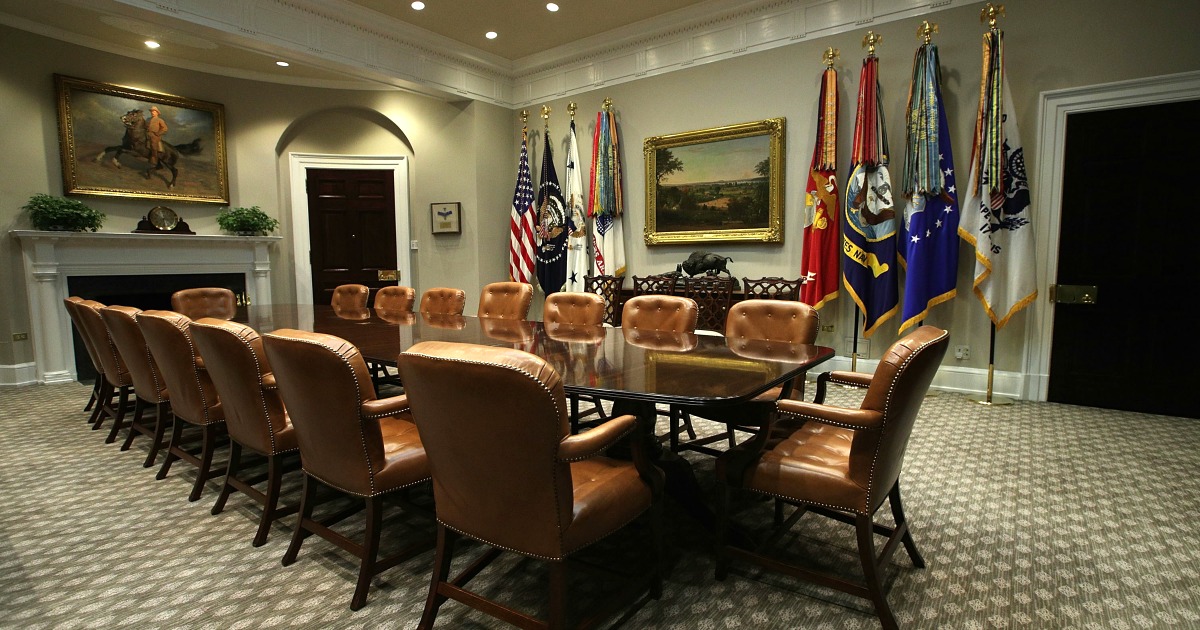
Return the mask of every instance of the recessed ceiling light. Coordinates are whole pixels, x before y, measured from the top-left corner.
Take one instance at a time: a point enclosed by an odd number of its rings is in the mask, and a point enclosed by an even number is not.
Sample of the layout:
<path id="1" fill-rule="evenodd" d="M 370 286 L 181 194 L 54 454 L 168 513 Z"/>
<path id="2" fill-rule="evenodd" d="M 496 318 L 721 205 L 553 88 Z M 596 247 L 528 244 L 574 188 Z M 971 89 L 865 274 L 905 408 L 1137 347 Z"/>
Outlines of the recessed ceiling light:
<path id="1" fill-rule="evenodd" d="M 425 3 L 418 0 L 411 3 L 411 8 L 418 11 L 425 9 Z"/>
<path id="2" fill-rule="evenodd" d="M 555 3 L 551 2 L 546 5 L 546 9 L 551 12 L 556 12 L 559 10 L 559 6 Z"/>
<path id="3" fill-rule="evenodd" d="M 490 31 L 485 34 L 486 38 L 491 39 L 495 39 L 499 36 L 498 35 L 495 31 Z"/>
<path id="4" fill-rule="evenodd" d="M 160 47 L 160 45 L 157 41 L 153 40 L 148 40 L 144 42 L 147 47 L 152 49 L 156 49 Z"/>
<path id="5" fill-rule="evenodd" d="M 288 62 L 284 61 L 280 60 L 282 61 L 277 61 L 275 62 L 277 66 L 284 67 L 289 67 L 290 65 Z"/>

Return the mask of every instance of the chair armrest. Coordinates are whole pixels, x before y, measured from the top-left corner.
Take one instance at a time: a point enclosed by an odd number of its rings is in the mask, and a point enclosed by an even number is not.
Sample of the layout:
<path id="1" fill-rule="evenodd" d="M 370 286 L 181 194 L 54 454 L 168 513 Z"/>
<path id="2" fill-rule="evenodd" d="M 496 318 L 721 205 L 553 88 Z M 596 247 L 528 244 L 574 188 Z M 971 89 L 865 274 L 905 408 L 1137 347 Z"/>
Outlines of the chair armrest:
<path id="1" fill-rule="evenodd" d="M 260 387 L 264 390 L 277 390 L 277 383 L 273 373 L 268 372 L 262 375 L 260 382 Z"/>
<path id="2" fill-rule="evenodd" d="M 861 388 L 868 388 L 874 375 L 869 374 L 845 371 L 831 371 L 822 373 L 817 377 L 817 390 L 814 398 L 814 402 L 819 403 L 823 403 L 825 399 L 826 391 L 829 381 L 839 385 L 851 386 Z"/>
<path id="3" fill-rule="evenodd" d="M 406 394 L 382 399 L 378 399 L 364 402 L 361 407 L 361 413 L 364 419 L 377 419 L 389 416 L 393 416 L 408 409 L 409 405 Z"/>
<path id="4" fill-rule="evenodd" d="M 561 462 L 579 461 L 596 455 L 613 445 L 616 441 L 628 434 L 636 426 L 637 418 L 632 415 L 624 415 L 612 419 L 584 433 L 568 436 L 560 442 L 556 459 Z"/>
<path id="5" fill-rule="evenodd" d="M 808 402 L 785 399 L 777 402 L 777 407 L 780 413 L 854 430 L 869 430 L 878 428 L 883 416 L 881 412 L 873 410 L 843 408 Z"/>

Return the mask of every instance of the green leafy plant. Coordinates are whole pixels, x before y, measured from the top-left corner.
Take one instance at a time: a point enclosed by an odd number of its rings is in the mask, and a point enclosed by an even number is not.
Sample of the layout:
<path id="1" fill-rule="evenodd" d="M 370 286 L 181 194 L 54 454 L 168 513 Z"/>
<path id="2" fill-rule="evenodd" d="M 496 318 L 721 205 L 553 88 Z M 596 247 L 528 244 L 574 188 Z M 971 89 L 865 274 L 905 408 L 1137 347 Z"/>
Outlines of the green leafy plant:
<path id="1" fill-rule="evenodd" d="M 96 232 L 102 225 L 107 215 L 92 208 L 77 200 L 40 193 L 32 196 L 22 208 L 28 210 L 32 224 L 36 230 L 57 231 L 87 231 Z"/>
<path id="2" fill-rule="evenodd" d="M 236 234 L 245 234 L 266 235 L 278 228 L 279 221 L 269 216 L 257 206 L 247 207 L 227 208 L 219 213 L 217 217 L 218 226 L 224 231 Z"/>

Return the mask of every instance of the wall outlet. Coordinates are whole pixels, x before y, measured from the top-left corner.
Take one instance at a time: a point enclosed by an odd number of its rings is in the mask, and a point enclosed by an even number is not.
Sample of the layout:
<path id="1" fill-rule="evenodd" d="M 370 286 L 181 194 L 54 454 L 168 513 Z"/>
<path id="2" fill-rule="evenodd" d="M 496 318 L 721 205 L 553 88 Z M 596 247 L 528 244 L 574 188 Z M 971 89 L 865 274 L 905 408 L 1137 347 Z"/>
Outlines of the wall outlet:
<path id="1" fill-rule="evenodd" d="M 829 324 L 827 325 L 822 325 L 820 328 L 820 332 L 835 332 L 835 324 Z"/>
<path id="2" fill-rule="evenodd" d="M 419 250 L 418 249 L 418 241 L 416 240 L 411 240 L 410 243 L 410 250 L 415 251 Z"/>
<path id="3" fill-rule="evenodd" d="M 857 354 L 859 359 L 865 359 L 870 356 L 870 340 L 863 338 L 859 338 L 857 341 Z M 853 353 L 854 345 L 854 340 L 851 336 L 844 339 L 845 356 L 849 356 Z"/>
<path id="4" fill-rule="evenodd" d="M 956 360 L 968 360 L 970 357 L 970 353 L 969 346 L 965 345 L 960 345 L 955 347 L 954 354 Z"/>
<path id="5" fill-rule="evenodd" d="M 29 337 L 28 333 L 12 333 L 12 341 L 26 341 Z"/>

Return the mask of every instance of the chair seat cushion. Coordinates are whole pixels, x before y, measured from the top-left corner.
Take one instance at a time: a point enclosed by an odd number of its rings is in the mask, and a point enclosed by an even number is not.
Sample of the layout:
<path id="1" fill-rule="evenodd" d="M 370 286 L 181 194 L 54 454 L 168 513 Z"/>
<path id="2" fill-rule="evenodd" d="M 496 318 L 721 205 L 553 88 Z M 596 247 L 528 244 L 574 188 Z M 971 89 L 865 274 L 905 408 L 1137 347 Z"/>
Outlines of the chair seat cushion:
<path id="1" fill-rule="evenodd" d="M 379 422 L 385 457 L 385 463 L 382 469 L 375 474 L 372 492 L 363 494 L 370 496 L 383 493 L 425 480 L 430 477 L 430 467 L 416 426 L 411 420 L 411 416 L 382 417 Z"/>
<path id="2" fill-rule="evenodd" d="M 849 458 L 854 434 L 851 430 L 813 422 L 808 422 L 764 454 L 757 464 L 746 473 L 745 486 L 749 489 L 802 502 L 858 511 L 865 509 L 867 489 L 853 482 L 849 475 Z"/>
<path id="3" fill-rule="evenodd" d="M 650 488 L 640 477 L 633 463 L 600 456 L 577 462 L 571 463 L 574 500 L 572 521 L 563 536 L 563 553 L 570 553 L 596 541 L 625 525 L 650 507 L 652 496 Z"/>

